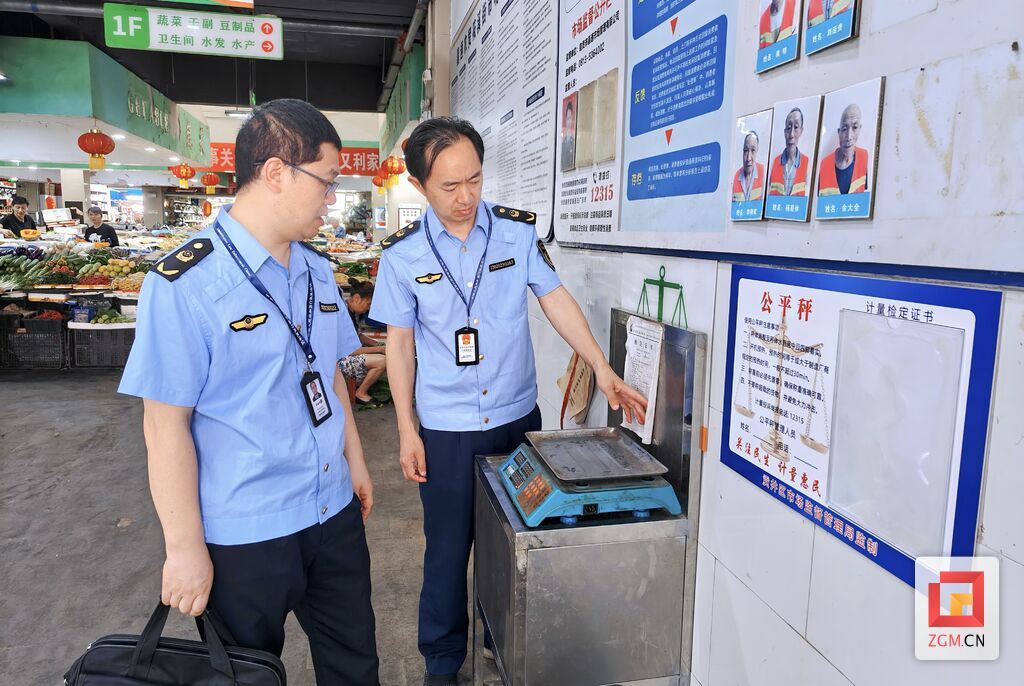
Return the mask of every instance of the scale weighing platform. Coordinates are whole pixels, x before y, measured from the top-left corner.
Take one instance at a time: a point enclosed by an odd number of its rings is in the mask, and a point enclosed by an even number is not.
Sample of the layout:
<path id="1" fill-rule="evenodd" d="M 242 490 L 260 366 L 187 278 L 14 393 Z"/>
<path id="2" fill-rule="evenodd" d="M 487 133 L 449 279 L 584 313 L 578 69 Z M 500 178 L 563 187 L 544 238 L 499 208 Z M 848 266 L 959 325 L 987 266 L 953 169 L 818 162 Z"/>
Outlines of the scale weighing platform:
<path id="1" fill-rule="evenodd" d="M 662 476 L 668 469 L 616 427 L 597 429 L 527 432 L 528 443 L 521 444 L 502 464 L 499 471 L 502 483 L 527 527 L 536 527 L 549 518 L 558 517 L 566 525 L 576 524 L 578 518 L 610 513 L 631 512 L 638 519 L 648 518 L 652 510 L 662 509 L 673 515 L 680 515 L 682 510 L 672 486 Z"/>

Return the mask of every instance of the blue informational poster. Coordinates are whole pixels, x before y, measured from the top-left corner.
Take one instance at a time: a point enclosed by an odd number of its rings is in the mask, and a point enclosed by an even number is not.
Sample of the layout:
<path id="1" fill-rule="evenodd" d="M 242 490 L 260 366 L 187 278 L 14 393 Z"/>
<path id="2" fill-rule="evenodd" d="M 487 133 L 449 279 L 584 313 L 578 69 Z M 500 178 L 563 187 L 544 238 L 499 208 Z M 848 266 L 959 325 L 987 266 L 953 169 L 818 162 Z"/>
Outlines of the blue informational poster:
<path id="1" fill-rule="evenodd" d="M 631 0 L 626 50 L 625 129 L 623 148 L 623 180 L 626 192 L 621 197 L 620 232 L 722 231 L 729 195 L 721 191 L 732 179 L 732 152 L 725 149 L 731 139 L 731 82 L 736 49 L 734 45 L 736 5 L 733 1 L 693 0 Z M 766 147 L 770 137 L 767 131 L 764 137 Z"/>
<path id="2" fill-rule="evenodd" d="M 805 42 L 805 53 L 810 55 L 852 38 L 855 34 L 856 24 L 857 0 L 806 0 L 807 8 Z"/>
<path id="3" fill-rule="evenodd" d="M 914 559 L 922 555 L 972 556 L 975 546 L 1001 303 L 1000 292 L 925 283 L 734 265 L 732 269 L 722 437 L 720 461 L 756 487 L 910 585 L 914 584 Z"/>

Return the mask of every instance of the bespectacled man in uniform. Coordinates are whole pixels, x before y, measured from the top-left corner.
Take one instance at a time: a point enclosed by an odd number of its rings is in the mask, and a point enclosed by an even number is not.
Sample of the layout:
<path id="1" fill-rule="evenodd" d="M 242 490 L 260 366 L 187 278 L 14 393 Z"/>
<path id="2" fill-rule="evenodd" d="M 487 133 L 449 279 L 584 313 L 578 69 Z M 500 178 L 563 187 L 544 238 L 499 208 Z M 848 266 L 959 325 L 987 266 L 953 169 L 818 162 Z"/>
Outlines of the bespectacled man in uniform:
<path id="1" fill-rule="evenodd" d="M 334 204 L 341 141 L 332 124 L 316 108 L 300 100 L 275 100 L 255 108 L 238 133 L 236 144 L 238 195 L 234 205 L 221 211 L 214 223 L 160 262 L 146 278 L 140 298 L 136 338 L 119 390 L 143 398 L 150 487 L 166 541 L 161 600 L 186 614 L 198 615 L 209 605 L 242 646 L 281 654 L 286 615 L 293 611 L 308 636 L 317 683 L 376 686 L 378 678 L 374 615 L 370 603 L 370 568 L 364 525 L 373 505 L 373 491 L 342 374 L 336 372 L 336 362 L 360 346 L 327 261 L 301 243 L 317 235 L 328 205 Z"/>
<path id="2" fill-rule="evenodd" d="M 627 418 L 644 415 L 646 400 L 615 374 L 604 357 L 578 304 L 563 286 L 535 230 L 535 213 L 482 202 L 484 141 L 467 121 L 438 117 L 419 124 L 404 149 L 411 182 L 427 199 L 430 207 L 422 217 L 386 239 L 370 318 L 388 324 L 387 370 L 400 430 L 400 459 L 405 479 L 418 483 L 423 506 L 426 547 L 419 615 L 419 647 L 426 663 L 425 685 L 454 686 L 467 652 L 468 626 L 466 574 L 473 533 L 473 459 L 477 454 L 508 453 L 524 440 L 526 431 L 541 429 L 533 351 L 528 323 L 527 292 L 532 291 L 549 321 L 568 344 L 595 370 L 597 383 L 614 409 L 622 407 Z M 414 384 L 419 427 L 413 413 Z"/>

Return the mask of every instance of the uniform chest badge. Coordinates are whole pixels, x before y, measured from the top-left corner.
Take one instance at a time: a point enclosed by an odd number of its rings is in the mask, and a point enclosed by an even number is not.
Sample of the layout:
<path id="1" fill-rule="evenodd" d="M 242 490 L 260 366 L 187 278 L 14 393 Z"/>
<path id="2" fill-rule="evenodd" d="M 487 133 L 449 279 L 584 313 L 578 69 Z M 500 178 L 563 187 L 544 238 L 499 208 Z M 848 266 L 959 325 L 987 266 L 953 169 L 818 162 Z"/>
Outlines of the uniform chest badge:
<path id="1" fill-rule="evenodd" d="M 429 273 L 422 276 L 416 277 L 416 282 L 423 284 L 432 284 L 438 282 L 442 277 L 442 273 Z"/>
<path id="2" fill-rule="evenodd" d="M 319 310 L 322 312 L 331 312 L 331 313 L 339 311 L 339 305 L 336 303 L 329 303 L 319 302 Z"/>
<path id="3" fill-rule="evenodd" d="M 490 264 L 488 268 L 490 272 L 492 272 L 504 269 L 511 267 L 515 265 L 515 258 L 510 258 L 505 260 Z"/>
<path id="4" fill-rule="evenodd" d="M 250 331 L 263 324 L 267 321 L 268 316 L 265 312 L 261 314 L 253 315 L 248 315 L 237 321 L 231 323 L 230 327 L 234 332 L 246 331 Z"/>

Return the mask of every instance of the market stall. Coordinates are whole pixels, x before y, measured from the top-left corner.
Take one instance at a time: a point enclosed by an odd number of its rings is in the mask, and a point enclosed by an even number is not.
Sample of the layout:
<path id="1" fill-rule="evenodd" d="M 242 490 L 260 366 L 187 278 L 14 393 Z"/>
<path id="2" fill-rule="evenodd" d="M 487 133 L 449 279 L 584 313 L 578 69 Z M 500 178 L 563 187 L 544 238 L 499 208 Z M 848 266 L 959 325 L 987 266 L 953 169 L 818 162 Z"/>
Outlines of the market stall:
<path id="1" fill-rule="evenodd" d="M 139 291 L 146 274 L 165 254 L 179 246 L 190 235 L 185 230 L 168 232 L 117 232 L 123 246 L 110 249 L 82 241 L 53 229 L 32 240 L 14 240 L 0 243 L 0 368 L 120 367 L 126 363 L 134 338 L 135 316 Z M 327 233 L 309 242 L 330 260 L 340 290 L 348 289 L 351 279 L 374 281 L 380 254 L 380 247 Z"/>

